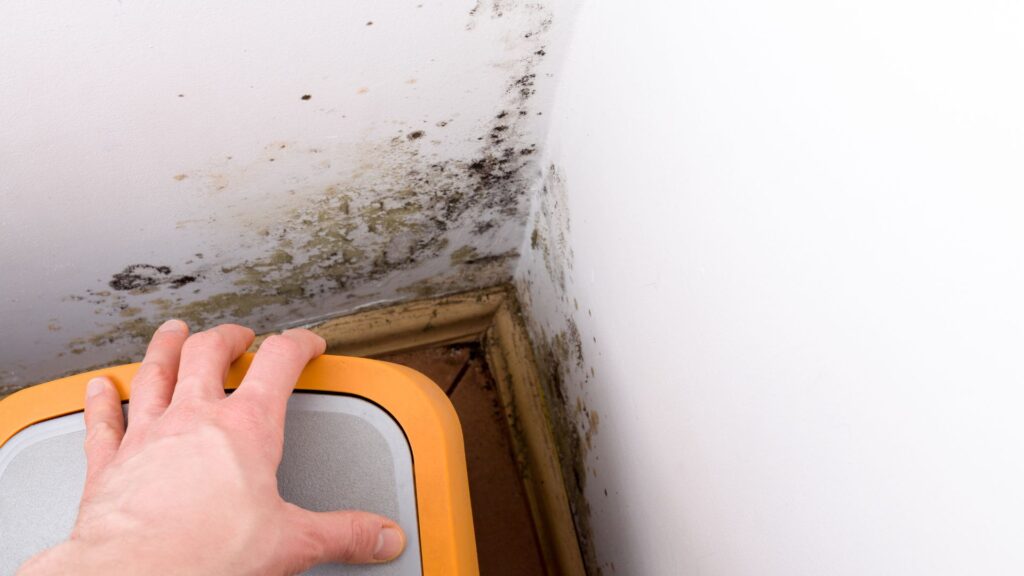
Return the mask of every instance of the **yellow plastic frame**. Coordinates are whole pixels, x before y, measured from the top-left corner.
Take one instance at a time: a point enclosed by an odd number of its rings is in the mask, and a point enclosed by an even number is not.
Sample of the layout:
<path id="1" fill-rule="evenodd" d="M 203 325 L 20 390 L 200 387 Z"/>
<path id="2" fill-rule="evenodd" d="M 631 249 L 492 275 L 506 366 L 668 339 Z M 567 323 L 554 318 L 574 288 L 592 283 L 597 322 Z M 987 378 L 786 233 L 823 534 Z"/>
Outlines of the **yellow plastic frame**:
<path id="1" fill-rule="evenodd" d="M 463 437 L 457 415 L 449 399 L 435 383 L 415 370 L 381 361 L 358 358 L 324 355 L 308 363 L 296 386 L 297 390 L 343 393 L 363 398 L 380 406 L 392 416 L 403 430 L 411 447 L 416 495 L 423 574 L 429 576 L 451 575 L 475 576 L 479 574 L 471 509 Z M 130 399 L 131 381 L 140 365 L 135 363 L 83 373 L 23 389 L 0 401 L 0 447 L 24 428 L 43 421 L 84 410 L 85 384 L 93 377 L 107 376 L 115 383 L 123 400 Z M 224 388 L 231 391 L 239 386 L 252 361 L 253 354 L 245 354 L 230 367 Z"/>

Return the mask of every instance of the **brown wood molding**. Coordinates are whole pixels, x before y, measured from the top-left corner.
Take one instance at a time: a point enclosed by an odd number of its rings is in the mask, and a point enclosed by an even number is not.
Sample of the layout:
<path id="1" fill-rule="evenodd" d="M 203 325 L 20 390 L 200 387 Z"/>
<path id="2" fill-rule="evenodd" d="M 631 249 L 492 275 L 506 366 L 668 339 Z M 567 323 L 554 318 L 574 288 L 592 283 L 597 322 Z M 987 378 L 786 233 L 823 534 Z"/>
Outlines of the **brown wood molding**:
<path id="1" fill-rule="evenodd" d="M 586 574 L 546 402 L 531 344 L 514 300 L 510 298 L 499 307 L 484 340 L 488 363 L 497 384 L 519 465 L 523 473 L 525 486 L 549 574 L 582 576 Z"/>
<path id="2" fill-rule="evenodd" d="M 384 306 L 326 320 L 307 327 L 327 340 L 327 352 L 331 354 L 367 357 L 431 346 L 460 342 L 477 341 L 488 328 L 495 312 L 509 293 L 504 286 L 475 291 Z M 269 334 L 259 336 L 250 348 L 253 352 Z"/>

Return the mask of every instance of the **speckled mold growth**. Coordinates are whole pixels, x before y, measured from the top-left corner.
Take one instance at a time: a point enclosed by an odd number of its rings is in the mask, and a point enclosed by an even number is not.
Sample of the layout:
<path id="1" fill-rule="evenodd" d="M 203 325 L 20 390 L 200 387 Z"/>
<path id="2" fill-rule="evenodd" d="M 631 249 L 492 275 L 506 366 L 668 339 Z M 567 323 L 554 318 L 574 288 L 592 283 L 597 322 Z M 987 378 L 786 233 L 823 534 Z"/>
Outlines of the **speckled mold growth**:
<path id="1" fill-rule="evenodd" d="M 554 10 L 547 2 L 484 1 L 463 16 L 468 24 L 460 31 L 469 41 L 478 36 L 494 54 L 461 69 L 477 92 L 495 96 L 485 101 L 454 84 L 428 90 L 429 71 L 385 85 L 355 80 L 343 100 L 350 109 L 331 107 L 331 95 L 321 90 L 294 89 L 285 105 L 338 125 L 339 132 L 309 140 L 300 136 L 254 142 L 243 152 L 229 151 L 204 163 L 170 170 L 160 181 L 173 225 L 169 231 L 163 222 L 142 224 L 125 234 L 137 249 L 118 249 L 134 256 L 93 270 L 93 279 L 66 292 L 58 303 L 59 310 L 35 315 L 40 335 L 7 358 L 0 376 L 0 393 L 67 373 L 139 358 L 154 328 L 168 317 L 181 318 L 196 330 L 221 322 L 240 322 L 262 331 L 294 326 L 380 304 L 501 284 L 512 280 L 529 215 L 530 194 L 539 180 L 538 152 L 547 126 L 542 113 L 549 103 L 553 80 L 549 58 Z M 416 120 L 387 118 L 387 100 L 398 98 L 433 98 Z M 389 21 L 380 16 L 360 21 L 363 34 L 387 34 Z M 183 90 L 172 93 L 174 105 L 199 105 L 201 94 Z M 344 130 L 351 118 L 359 120 L 360 133 Z M 148 240 L 147 228 L 160 230 L 162 241 Z M 175 194 L 191 200 L 176 205 Z"/>
<path id="2" fill-rule="evenodd" d="M 590 525 L 590 507 L 586 494 L 588 479 L 598 473 L 590 464 L 589 455 L 598 437 L 601 416 L 587 405 L 587 386 L 596 374 L 587 362 L 584 343 L 576 319 L 580 311 L 576 301 L 568 295 L 573 283 L 573 254 L 570 242 L 570 223 L 567 186 L 561 170 L 554 163 L 545 166 L 542 184 L 535 200 L 525 247 L 526 253 L 515 282 L 525 320 L 530 333 L 554 429 L 582 554 L 589 574 L 602 574 L 602 568 L 597 561 Z"/>

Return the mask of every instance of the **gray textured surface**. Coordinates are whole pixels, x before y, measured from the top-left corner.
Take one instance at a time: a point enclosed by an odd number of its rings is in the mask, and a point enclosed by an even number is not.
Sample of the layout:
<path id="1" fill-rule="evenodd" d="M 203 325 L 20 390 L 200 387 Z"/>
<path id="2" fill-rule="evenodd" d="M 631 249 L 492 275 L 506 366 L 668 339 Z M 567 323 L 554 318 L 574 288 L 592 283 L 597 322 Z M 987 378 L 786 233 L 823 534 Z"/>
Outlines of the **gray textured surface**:
<path id="1" fill-rule="evenodd" d="M 86 461 L 82 447 L 85 435 L 82 414 L 75 414 L 52 420 L 19 433 L 0 449 L 0 574 L 6 576 L 14 573 L 21 563 L 36 552 L 57 544 L 69 534 L 76 518 L 78 502 L 84 482 Z"/>
<path id="2" fill-rule="evenodd" d="M 278 476 L 283 498 L 311 510 L 362 509 L 390 516 L 402 526 L 409 538 L 408 549 L 395 563 L 362 567 L 325 564 L 306 573 L 317 575 L 403 576 L 421 573 L 411 455 L 403 433 L 387 413 L 371 403 L 353 397 L 295 393 L 289 403 L 284 456 Z M 80 413 L 47 421 L 20 432 L 0 449 L 0 575 L 13 574 L 19 564 L 34 553 L 61 541 L 72 529 L 84 480 L 85 460 L 82 450 L 84 424 Z"/>

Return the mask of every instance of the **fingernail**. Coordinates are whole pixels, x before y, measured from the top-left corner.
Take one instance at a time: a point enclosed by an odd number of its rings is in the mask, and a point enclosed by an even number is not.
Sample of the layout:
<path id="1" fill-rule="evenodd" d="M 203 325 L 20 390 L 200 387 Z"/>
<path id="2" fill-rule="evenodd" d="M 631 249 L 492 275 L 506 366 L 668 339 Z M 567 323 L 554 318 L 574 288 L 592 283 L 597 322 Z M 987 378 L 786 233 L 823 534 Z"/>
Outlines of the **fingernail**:
<path id="1" fill-rule="evenodd" d="M 404 539 L 400 530 L 393 528 L 384 528 L 379 534 L 377 546 L 374 555 L 374 559 L 378 561 L 386 561 L 391 560 L 398 556 L 402 551 L 404 547 Z"/>
<path id="2" fill-rule="evenodd" d="M 87 385 L 86 398 L 92 398 L 104 392 L 108 384 L 106 379 L 102 378 L 92 378 Z"/>
<path id="3" fill-rule="evenodd" d="M 183 321 L 176 319 L 172 319 L 165 322 L 158 328 L 157 332 L 168 332 L 170 331 L 183 333 L 187 331 L 187 325 Z"/>

